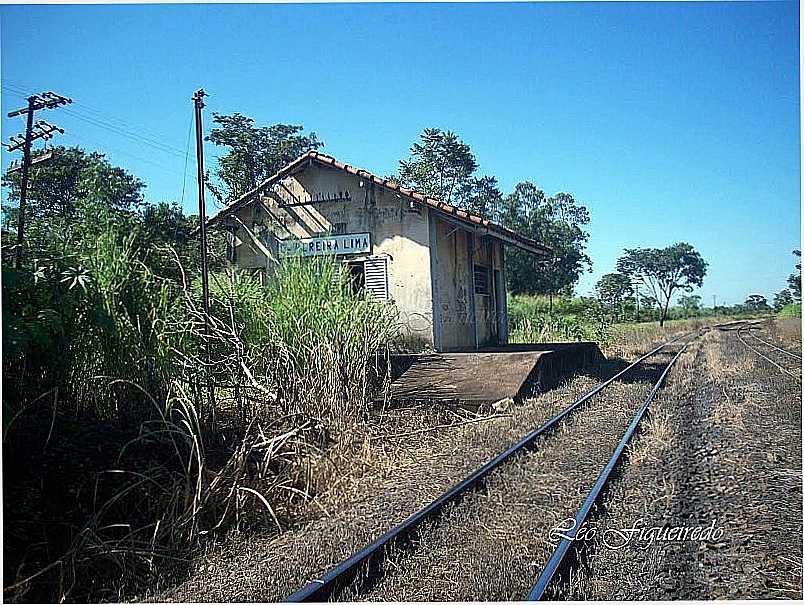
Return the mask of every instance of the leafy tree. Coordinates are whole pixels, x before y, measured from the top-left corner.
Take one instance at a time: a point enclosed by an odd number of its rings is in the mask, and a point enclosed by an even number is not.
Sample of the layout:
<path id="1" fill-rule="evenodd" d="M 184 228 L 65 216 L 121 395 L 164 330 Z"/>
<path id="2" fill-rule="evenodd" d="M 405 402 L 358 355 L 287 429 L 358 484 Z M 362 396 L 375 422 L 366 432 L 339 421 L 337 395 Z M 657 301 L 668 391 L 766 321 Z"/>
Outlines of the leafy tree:
<path id="1" fill-rule="evenodd" d="M 770 310 L 767 300 L 763 295 L 753 294 L 749 295 L 744 304 L 747 309 L 753 312 L 762 312 Z"/>
<path id="2" fill-rule="evenodd" d="M 686 317 L 691 317 L 696 315 L 700 311 L 701 305 L 701 296 L 697 295 L 682 295 L 679 299 L 679 305 L 683 310 Z"/>
<path id="3" fill-rule="evenodd" d="M 193 234 L 199 223 L 198 215 L 185 215 L 177 203 L 161 202 L 157 204 L 148 204 L 142 209 L 138 244 L 141 249 L 148 251 L 146 262 L 155 273 L 181 284 L 183 270 L 187 280 L 199 274 L 201 257 L 199 235 Z M 225 266 L 227 245 L 225 233 L 219 230 L 209 230 L 208 235 L 208 270 L 213 271 L 221 269 Z M 181 266 L 177 265 L 177 259 Z"/>
<path id="4" fill-rule="evenodd" d="M 79 148 L 54 147 L 51 158 L 33 169 L 29 183 L 26 212 L 26 248 L 36 251 L 37 255 L 65 254 L 72 245 L 79 245 L 81 241 L 98 237 L 108 223 L 127 224 L 134 220 L 136 211 L 144 205 L 142 190 L 146 187 L 143 182 L 123 169 L 110 164 L 103 154 L 96 152 L 89 153 Z M 7 198 L 13 205 L 3 207 L 4 230 L 8 233 L 16 233 L 21 173 L 17 171 L 4 173 L 1 183 L 8 188 Z M 3 238 L 7 241 L 15 242 L 14 238 Z M 24 258 L 31 259 L 27 253 Z"/>
<path id="5" fill-rule="evenodd" d="M 629 277 L 620 273 L 610 273 L 602 276 L 596 285 L 596 288 L 599 298 L 613 309 L 616 314 L 622 315 L 622 305 L 625 299 L 633 294 L 633 288 Z"/>
<path id="6" fill-rule="evenodd" d="M 796 264 L 797 274 L 792 274 L 789 276 L 787 281 L 793 296 L 796 301 L 801 301 L 801 263 L 800 261 Z M 793 253 L 796 257 L 801 258 L 801 250 L 794 250 Z"/>
<path id="7" fill-rule="evenodd" d="M 207 174 L 207 186 L 220 203 L 231 202 L 256 187 L 263 181 L 274 174 L 281 168 L 307 151 L 319 149 L 323 145 L 314 132 L 302 135 L 303 126 L 280 124 L 264 127 L 255 127 L 253 119 L 238 113 L 231 115 L 224 115 L 215 113 L 212 120 L 217 126 L 211 130 L 206 140 L 229 149 L 220 159 L 215 174 L 219 182 L 214 184 Z"/>
<path id="8" fill-rule="evenodd" d="M 496 177 L 488 176 L 484 176 L 479 178 L 473 178 L 462 186 L 459 192 L 458 205 L 477 215 L 494 220 L 498 217 L 503 196 L 499 189 Z"/>
<path id="9" fill-rule="evenodd" d="M 773 305 L 773 309 L 778 312 L 779 311 L 786 306 L 794 303 L 795 302 L 790 290 L 786 288 L 775 294 L 774 299 Z"/>
<path id="10" fill-rule="evenodd" d="M 510 195 L 503 196 L 494 176 L 476 176 L 478 162 L 470 147 L 453 132 L 430 128 L 425 129 L 410 149 L 410 158 L 400 161 L 399 174 L 391 177 L 407 187 L 500 223 L 524 235 L 551 247 L 555 252 L 552 258 L 541 262 L 528 253 L 517 249 L 511 249 L 507 258 L 509 287 L 513 293 L 538 293 L 551 295 L 571 292 L 574 285 L 585 270 L 591 267 L 591 261 L 585 252 L 588 233 L 582 228 L 590 222 L 588 210 L 567 193 L 559 193 L 549 198 L 531 182 L 519 183 Z"/>
<path id="11" fill-rule="evenodd" d="M 497 218 L 504 225 L 553 249 L 554 253 L 552 257 L 540 263 L 533 255 L 518 249 L 510 249 L 507 259 L 509 288 L 514 293 L 569 294 L 585 269 L 591 269 L 591 260 L 585 252 L 589 234 L 582 228 L 590 222 L 587 207 L 578 204 L 571 194 L 560 193 L 548 198 L 542 190 L 531 182 L 523 182 L 516 185 L 514 192 L 504 198 Z"/>
<path id="12" fill-rule="evenodd" d="M 400 184 L 447 203 L 461 203 L 454 198 L 465 198 L 473 187 L 472 178 L 478 167 L 477 161 L 468 144 L 462 142 L 454 132 L 441 130 L 437 128 L 427 128 L 420 134 L 420 140 L 411 146 L 409 159 L 399 161 L 399 175 L 394 177 Z"/>
<path id="13" fill-rule="evenodd" d="M 618 271 L 638 280 L 650 290 L 660 306 L 660 325 L 664 324 L 672 296 L 678 290 L 690 292 L 696 287 L 702 286 L 708 264 L 692 246 L 686 243 L 678 243 L 662 249 L 652 248 L 624 249 L 624 255 L 619 258 L 616 265 Z"/>

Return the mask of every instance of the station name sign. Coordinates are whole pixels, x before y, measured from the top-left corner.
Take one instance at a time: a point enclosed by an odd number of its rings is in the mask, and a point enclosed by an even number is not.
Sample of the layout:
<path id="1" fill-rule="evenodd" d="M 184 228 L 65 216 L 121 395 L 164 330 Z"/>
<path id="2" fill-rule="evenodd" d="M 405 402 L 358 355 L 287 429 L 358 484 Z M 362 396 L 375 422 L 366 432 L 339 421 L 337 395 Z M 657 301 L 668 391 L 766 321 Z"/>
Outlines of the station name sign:
<path id="1" fill-rule="evenodd" d="M 370 233 L 358 233 L 354 234 L 334 235 L 282 241 L 279 242 L 279 256 L 310 256 L 356 254 L 370 252 L 371 246 L 371 240 Z"/>

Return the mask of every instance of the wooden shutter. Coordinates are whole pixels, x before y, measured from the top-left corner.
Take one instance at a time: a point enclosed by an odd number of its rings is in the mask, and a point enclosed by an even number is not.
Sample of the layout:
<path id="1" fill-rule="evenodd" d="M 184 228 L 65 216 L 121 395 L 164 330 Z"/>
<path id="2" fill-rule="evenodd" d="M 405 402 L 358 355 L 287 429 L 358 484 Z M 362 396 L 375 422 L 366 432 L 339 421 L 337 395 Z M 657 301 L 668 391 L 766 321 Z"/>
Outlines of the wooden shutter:
<path id="1" fill-rule="evenodd" d="M 365 259 L 364 264 L 365 289 L 373 294 L 377 300 L 385 301 L 389 299 L 388 284 L 387 257 L 372 257 Z"/>

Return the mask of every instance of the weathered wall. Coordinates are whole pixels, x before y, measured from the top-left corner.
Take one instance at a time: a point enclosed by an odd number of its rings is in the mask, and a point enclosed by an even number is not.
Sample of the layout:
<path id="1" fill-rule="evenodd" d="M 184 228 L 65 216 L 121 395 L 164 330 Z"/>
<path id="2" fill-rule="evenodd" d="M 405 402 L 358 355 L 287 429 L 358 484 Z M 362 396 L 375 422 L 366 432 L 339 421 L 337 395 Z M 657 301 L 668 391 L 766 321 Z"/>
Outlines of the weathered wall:
<path id="1" fill-rule="evenodd" d="M 441 348 L 446 351 L 475 346 L 472 308 L 473 300 L 468 241 L 471 237 L 468 232 L 452 223 L 434 218 L 435 251 L 436 298 L 438 303 L 441 338 Z"/>
<path id="2" fill-rule="evenodd" d="M 435 330 L 440 339 L 441 348 L 446 351 L 498 343 L 500 339 L 499 320 L 501 304 L 500 295 L 504 296 L 504 284 L 502 244 L 497 239 L 475 235 L 451 222 L 431 218 L 433 225 L 431 229 L 435 242 L 435 254 L 432 259 L 436 280 L 434 286 L 434 297 L 439 312 Z M 489 272 L 489 294 L 475 294 L 473 270 L 475 264 L 487 267 Z M 500 271 L 500 277 L 496 278 L 495 271 Z"/>
<path id="3" fill-rule="evenodd" d="M 266 251 L 277 258 L 278 239 L 315 237 L 332 233 L 371 232 L 372 246 L 371 255 L 387 255 L 388 261 L 389 295 L 399 310 L 401 320 L 409 338 L 427 346 L 433 346 L 432 309 L 428 216 L 428 209 L 419 207 L 413 209 L 396 195 L 342 171 L 313 164 L 285 180 L 257 203 L 251 204 L 235 213 L 262 243 L 263 248 L 253 240 L 239 223 L 235 241 L 235 261 L 240 267 L 266 268 Z M 312 204 L 280 208 L 280 204 L 307 202 L 313 200 Z M 361 258 L 368 255 L 349 255 L 348 260 Z M 326 202 L 322 197 L 337 200 Z"/>

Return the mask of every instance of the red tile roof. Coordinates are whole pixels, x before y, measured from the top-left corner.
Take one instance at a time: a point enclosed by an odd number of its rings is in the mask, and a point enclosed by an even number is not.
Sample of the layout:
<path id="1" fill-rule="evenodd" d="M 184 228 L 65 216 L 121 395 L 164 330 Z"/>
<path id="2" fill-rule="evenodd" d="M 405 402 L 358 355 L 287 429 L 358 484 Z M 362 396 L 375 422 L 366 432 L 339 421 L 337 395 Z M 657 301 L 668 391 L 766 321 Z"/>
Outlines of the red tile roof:
<path id="1" fill-rule="evenodd" d="M 299 169 L 309 160 L 313 160 L 323 165 L 332 167 L 357 176 L 454 218 L 471 226 L 484 228 L 492 235 L 496 235 L 516 246 L 538 253 L 548 255 L 552 253 L 551 248 L 486 219 L 462 209 L 402 186 L 394 181 L 379 177 L 365 170 L 340 162 L 333 157 L 316 151 L 309 151 L 286 166 L 266 180 L 253 190 L 248 192 L 215 215 L 208 219 L 208 224 L 212 224 L 229 213 L 249 203 L 253 197 L 279 179 L 285 178 Z"/>

